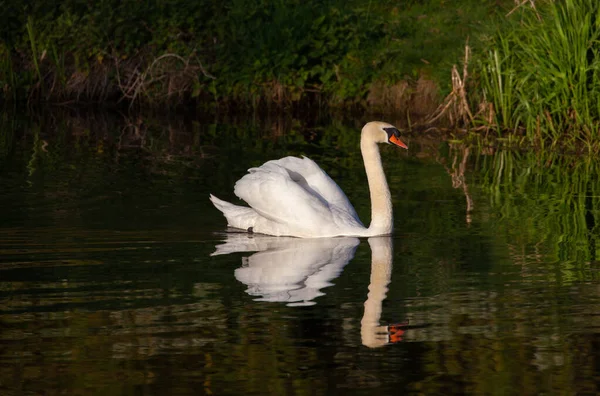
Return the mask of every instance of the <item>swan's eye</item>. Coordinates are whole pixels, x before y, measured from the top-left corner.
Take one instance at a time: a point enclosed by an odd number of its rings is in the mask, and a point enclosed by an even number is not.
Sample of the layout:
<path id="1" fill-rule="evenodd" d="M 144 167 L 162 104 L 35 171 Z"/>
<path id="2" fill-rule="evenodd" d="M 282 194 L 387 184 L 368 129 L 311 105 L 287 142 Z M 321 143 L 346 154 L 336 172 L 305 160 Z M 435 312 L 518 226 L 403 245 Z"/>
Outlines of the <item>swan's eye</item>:
<path id="1" fill-rule="evenodd" d="M 401 137 L 400 136 L 400 133 L 398 129 L 394 127 L 386 127 L 388 128 L 383 128 L 385 132 L 386 132 L 388 136 L 388 140 L 392 138 L 392 136 L 395 136 L 397 138 Z"/>
<path id="2" fill-rule="evenodd" d="M 395 145 L 406 149 L 408 148 L 405 143 L 403 143 L 400 139 L 400 132 L 397 128 L 393 127 L 382 128 L 387 133 L 388 139 L 388 143 L 394 144 Z"/>

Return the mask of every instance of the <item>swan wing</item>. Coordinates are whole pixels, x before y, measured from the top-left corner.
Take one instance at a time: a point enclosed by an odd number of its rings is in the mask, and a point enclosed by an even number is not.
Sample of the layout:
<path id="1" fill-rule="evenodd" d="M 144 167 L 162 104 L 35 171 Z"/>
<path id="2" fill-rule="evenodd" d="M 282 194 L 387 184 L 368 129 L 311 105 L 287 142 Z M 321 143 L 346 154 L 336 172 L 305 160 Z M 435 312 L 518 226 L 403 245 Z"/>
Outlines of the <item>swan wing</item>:
<path id="1" fill-rule="evenodd" d="M 327 202 L 321 197 L 294 181 L 286 169 L 273 161 L 270 161 L 259 167 L 249 169 L 249 173 L 244 176 L 235 184 L 234 191 L 235 195 L 248 203 L 258 214 L 271 221 L 281 224 L 287 224 L 297 229 L 314 229 L 315 225 L 332 223 L 332 213 Z"/>
<path id="2" fill-rule="evenodd" d="M 330 206 L 334 206 L 338 209 L 345 212 L 356 220 L 362 225 L 354 208 L 343 191 L 332 178 L 313 161 L 305 156 L 301 158 L 290 156 L 278 160 L 268 161 L 265 165 L 270 163 L 278 165 L 286 169 L 292 180 L 293 180 L 308 191 L 315 193 L 324 199 Z"/>

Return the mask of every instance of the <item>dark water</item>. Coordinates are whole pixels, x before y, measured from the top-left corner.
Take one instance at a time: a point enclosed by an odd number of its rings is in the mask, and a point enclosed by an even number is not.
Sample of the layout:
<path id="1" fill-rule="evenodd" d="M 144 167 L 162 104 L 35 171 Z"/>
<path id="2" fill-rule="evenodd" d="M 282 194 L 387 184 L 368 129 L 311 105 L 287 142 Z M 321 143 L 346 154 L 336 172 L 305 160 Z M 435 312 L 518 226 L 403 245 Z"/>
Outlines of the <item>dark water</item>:
<path id="1" fill-rule="evenodd" d="M 233 201 L 232 186 L 247 168 L 288 154 L 307 155 L 316 160 L 344 188 L 363 220 L 368 223 L 369 198 L 357 143 L 361 120 L 313 122 L 298 120 L 154 120 L 142 117 L 49 115 L 40 117 L 4 115 L 0 122 L 0 395 L 43 394 L 172 395 L 185 394 L 467 394 L 596 394 L 600 387 L 600 289 L 597 254 L 600 187 L 595 159 L 464 146 L 409 136 L 409 152 L 384 149 L 383 156 L 394 200 L 396 232 L 392 238 L 303 240 L 225 233 L 225 221 L 208 200 L 209 192 Z"/>

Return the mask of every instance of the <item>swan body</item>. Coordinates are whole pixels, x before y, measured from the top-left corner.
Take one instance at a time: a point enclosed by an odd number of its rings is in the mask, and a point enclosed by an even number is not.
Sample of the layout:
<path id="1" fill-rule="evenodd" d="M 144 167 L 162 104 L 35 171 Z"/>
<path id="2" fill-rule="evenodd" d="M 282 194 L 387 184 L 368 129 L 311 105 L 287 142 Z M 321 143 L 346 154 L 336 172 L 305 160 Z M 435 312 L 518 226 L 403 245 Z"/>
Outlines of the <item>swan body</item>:
<path id="1" fill-rule="evenodd" d="M 385 176 L 377 143 L 390 143 L 404 148 L 408 148 L 399 138 L 399 130 L 392 125 L 382 122 L 369 122 L 362 129 L 360 143 L 371 196 L 372 210 L 371 223 L 368 228 L 363 225 L 354 208 L 342 190 L 316 163 L 308 158 L 287 157 L 277 160 L 269 161 L 259 167 L 253 168 L 235 184 L 234 194 L 248 203 L 249 207 L 238 206 L 222 200 L 211 194 L 210 198 L 215 207 L 223 213 L 231 227 L 253 232 L 277 236 L 290 236 L 308 238 L 342 236 L 365 236 L 390 235 L 393 229 L 393 221 L 391 197 Z"/>

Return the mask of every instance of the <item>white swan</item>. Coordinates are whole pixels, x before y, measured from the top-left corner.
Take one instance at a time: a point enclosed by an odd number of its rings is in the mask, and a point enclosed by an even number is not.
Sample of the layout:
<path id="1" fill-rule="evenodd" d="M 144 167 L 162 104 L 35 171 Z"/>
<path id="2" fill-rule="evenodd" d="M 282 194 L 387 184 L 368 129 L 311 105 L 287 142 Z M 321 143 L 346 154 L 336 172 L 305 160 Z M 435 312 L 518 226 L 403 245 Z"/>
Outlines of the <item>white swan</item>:
<path id="1" fill-rule="evenodd" d="M 210 198 L 216 208 L 223 213 L 231 227 L 269 235 L 304 237 L 359 236 L 390 235 L 393 229 L 393 219 L 391 197 L 385 176 L 377 143 L 390 143 L 404 148 L 408 148 L 399 138 L 400 133 L 394 126 L 383 122 L 369 122 L 362 129 L 360 145 L 368 180 L 372 207 L 371 224 L 367 229 L 359 219 L 357 213 L 340 187 L 314 162 L 307 158 L 288 157 L 267 162 L 259 167 L 253 168 L 235 184 L 234 193 L 251 207 L 238 206 L 219 199 L 211 194 Z"/>

